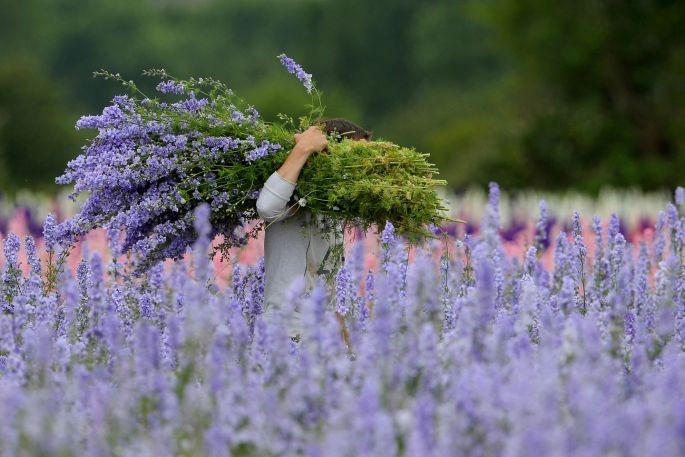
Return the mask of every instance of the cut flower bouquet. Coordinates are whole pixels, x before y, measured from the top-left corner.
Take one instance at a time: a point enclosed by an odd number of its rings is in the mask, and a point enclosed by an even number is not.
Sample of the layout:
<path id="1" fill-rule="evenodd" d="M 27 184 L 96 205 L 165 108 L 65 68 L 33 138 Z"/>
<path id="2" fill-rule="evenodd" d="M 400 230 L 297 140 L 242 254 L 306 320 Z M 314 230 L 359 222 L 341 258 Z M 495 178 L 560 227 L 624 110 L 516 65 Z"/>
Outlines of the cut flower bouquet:
<path id="1" fill-rule="evenodd" d="M 63 246 L 69 246 L 91 229 L 102 226 L 108 230 L 116 253 L 134 253 L 138 272 L 168 258 L 179 259 L 196 238 L 193 211 L 200 203 L 208 203 L 211 209 L 212 236 L 222 234 L 224 239 L 217 250 L 227 255 L 230 248 L 244 245 L 264 227 L 262 222 L 248 231 L 244 229 L 258 217 L 255 206 L 259 191 L 270 174 L 280 166 L 294 146 L 294 133 L 317 123 L 323 114 L 321 96 L 308 73 L 286 55 L 280 55 L 280 60 L 289 72 L 295 74 L 312 96 L 309 114 L 296 120 L 282 113 L 276 122 L 266 122 L 254 107 L 248 104 L 221 82 L 212 78 L 175 79 L 162 70 L 146 70 L 142 74 L 161 79 L 156 88 L 161 98 L 147 96 L 134 82 L 104 70 L 94 74 L 119 81 L 130 94 L 116 96 L 100 115 L 81 117 L 76 128 L 96 129 L 99 133 L 83 148 L 84 152 L 69 163 L 58 184 L 74 184 L 73 198 L 86 191 L 87 197 L 77 214 L 56 227 L 56 235 Z M 435 178 L 438 169 L 426 160 L 428 155 L 385 141 L 358 142 L 345 139 L 330 142 L 327 152 L 312 156 L 302 171 L 295 190 L 300 204 L 332 221 L 367 228 L 390 221 L 398 234 L 413 243 L 432 235 L 426 224 L 439 224 L 447 219 L 443 202 L 434 189 L 446 182 Z"/>

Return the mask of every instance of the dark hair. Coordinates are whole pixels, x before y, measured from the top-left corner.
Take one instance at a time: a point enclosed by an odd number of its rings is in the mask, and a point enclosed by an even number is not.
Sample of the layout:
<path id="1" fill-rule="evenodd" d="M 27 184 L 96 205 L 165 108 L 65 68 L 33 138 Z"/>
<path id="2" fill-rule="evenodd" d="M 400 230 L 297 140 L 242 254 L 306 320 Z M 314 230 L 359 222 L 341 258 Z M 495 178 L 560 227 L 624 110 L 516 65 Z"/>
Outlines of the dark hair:
<path id="1" fill-rule="evenodd" d="M 351 121 L 341 118 L 332 118 L 328 119 L 320 119 L 316 122 L 322 127 L 322 129 L 327 135 L 331 135 L 335 133 L 342 138 L 347 138 L 355 140 L 365 139 L 370 140 L 372 136 L 372 132 L 366 130 Z"/>

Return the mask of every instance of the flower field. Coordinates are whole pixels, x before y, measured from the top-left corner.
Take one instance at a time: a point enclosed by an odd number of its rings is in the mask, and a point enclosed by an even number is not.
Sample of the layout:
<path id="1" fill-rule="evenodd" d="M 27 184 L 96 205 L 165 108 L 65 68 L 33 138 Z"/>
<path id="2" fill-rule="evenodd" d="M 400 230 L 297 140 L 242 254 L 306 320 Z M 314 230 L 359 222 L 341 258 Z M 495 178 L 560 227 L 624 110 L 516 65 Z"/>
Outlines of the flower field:
<path id="1" fill-rule="evenodd" d="M 306 325 L 301 341 L 292 341 L 279 325 L 261 321 L 263 282 L 260 238 L 225 261 L 208 259 L 211 230 L 207 205 L 195 209 L 197 241 L 183 261 L 160 263 L 140 277 L 134 276 L 124 258 L 112 260 L 103 231 L 92 232 L 69 256 L 68 268 L 55 272 L 51 220 L 40 237 L 44 214 L 56 213 L 58 221 L 70 213 L 62 203 L 3 210 L 4 253 L 0 297 L 0 455 L 17 456 L 453 456 L 685 456 L 685 191 L 679 187 L 672 202 L 637 213 L 638 200 L 624 201 L 630 211 L 593 217 L 598 207 L 576 205 L 571 211 L 551 199 L 513 210 L 493 183 L 487 199 L 477 196 L 452 200 L 454 212 L 470 224 L 435 228 L 436 240 L 410 251 L 388 223 L 378 234 L 349 233 L 345 266 L 338 272 L 335 283 L 308 291 L 295 282 L 285 312 L 298 308 Z"/>

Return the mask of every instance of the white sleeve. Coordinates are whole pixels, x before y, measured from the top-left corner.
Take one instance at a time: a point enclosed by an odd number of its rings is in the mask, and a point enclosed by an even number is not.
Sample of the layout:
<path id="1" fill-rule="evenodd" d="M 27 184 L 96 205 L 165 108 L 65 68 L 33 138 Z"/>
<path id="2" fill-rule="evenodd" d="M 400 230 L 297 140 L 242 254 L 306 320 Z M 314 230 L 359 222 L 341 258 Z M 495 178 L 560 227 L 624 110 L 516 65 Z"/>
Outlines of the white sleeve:
<path id="1" fill-rule="evenodd" d="M 286 206 L 294 191 L 296 184 L 286 180 L 275 171 L 274 171 L 265 183 L 259 194 L 256 205 L 258 215 L 268 223 L 274 221 L 287 218 L 293 214 L 297 208 L 288 209 Z"/>

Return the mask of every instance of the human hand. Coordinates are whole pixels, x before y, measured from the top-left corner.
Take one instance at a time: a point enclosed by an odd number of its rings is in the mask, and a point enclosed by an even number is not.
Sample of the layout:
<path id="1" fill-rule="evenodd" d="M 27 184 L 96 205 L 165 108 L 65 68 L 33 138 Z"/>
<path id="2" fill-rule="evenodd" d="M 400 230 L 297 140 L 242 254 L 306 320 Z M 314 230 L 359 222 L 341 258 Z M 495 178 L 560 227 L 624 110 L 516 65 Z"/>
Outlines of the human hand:
<path id="1" fill-rule="evenodd" d="M 300 150 L 308 154 L 311 154 L 315 152 L 320 152 L 326 149 L 328 144 L 326 136 L 321 129 L 315 126 L 308 127 L 308 129 L 301 133 L 297 133 L 294 135 L 295 143 L 295 148 Z"/>

